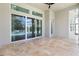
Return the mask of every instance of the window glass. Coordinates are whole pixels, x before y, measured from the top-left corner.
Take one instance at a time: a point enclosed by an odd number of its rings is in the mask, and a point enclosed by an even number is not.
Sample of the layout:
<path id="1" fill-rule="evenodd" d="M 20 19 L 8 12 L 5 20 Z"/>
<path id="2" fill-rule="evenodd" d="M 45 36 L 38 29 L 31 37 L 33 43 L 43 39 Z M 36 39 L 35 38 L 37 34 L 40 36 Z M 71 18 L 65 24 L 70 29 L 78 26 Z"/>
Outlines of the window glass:
<path id="1" fill-rule="evenodd" d="M 27 38 L 31 38 L 39 36 L 42 36 L 42 20 L 31 18 L 28 17 L 27 20 Z"/>
<path id="2" fill-rule="evenodd" d="M 14 15 L 12 15 L 12 41 L 15 41 L 25 39 L 25 24 L 26 20 L 24 16 Z"/>

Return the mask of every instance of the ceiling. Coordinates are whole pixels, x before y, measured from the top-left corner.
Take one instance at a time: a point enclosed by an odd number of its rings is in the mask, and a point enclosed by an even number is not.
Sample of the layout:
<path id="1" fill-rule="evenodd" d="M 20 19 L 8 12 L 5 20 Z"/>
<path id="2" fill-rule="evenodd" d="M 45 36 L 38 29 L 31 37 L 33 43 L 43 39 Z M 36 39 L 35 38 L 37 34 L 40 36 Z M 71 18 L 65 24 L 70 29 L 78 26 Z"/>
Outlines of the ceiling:
<path id="1" fill-rule="evenodd" d="M 76 4 L 77 3 L 56 3 L 52 5 L 51 8 L 53 11 L 57 11 L 68 7 Z M 48 5 L 47 5 L 43 3 L 27 3 L 28 5 L 38 8 L 42 10 L 48 10 Z"/>

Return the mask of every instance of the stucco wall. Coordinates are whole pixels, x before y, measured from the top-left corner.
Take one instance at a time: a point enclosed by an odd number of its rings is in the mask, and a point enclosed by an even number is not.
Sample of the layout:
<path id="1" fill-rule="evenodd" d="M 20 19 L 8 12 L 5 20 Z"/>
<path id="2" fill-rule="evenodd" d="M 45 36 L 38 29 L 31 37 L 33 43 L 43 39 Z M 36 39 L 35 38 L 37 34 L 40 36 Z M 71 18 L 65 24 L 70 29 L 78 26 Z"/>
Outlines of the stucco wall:
<path id="1" fill-rule="evenodd" d="M 10 43 L 11 39 L 10 41 L 10 5 L 8 4 L 0 4 L 0 46 L 4 44 Z"/>

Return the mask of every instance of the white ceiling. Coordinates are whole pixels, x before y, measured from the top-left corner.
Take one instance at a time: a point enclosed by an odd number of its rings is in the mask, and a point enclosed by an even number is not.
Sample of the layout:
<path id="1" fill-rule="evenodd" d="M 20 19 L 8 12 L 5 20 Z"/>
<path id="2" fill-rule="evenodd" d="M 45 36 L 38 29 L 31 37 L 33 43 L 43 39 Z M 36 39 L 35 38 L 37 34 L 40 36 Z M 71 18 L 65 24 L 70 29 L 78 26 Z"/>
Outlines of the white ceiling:
<path id="1" fill-rule="evenodd" d="M 51 8 L 53 11 L 57 11 L 68 7 L 76 4 L 77 3 L 56 3 L 52 5 Z M 29 5 L 43 10 L 48 10 L 48 5 L 47 5 L 43 3 L 26 3 Z"/>

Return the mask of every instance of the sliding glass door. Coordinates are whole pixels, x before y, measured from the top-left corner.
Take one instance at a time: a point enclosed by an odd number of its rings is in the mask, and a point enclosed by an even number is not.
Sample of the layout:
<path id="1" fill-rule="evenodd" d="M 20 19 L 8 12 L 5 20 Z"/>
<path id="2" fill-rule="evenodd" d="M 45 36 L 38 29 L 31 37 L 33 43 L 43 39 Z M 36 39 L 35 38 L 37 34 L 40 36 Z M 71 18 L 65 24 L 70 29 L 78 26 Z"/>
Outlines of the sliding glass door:
<path id="1" fill-rule="evenodd" d="M 11 33 L 12 41 L 23 40 L 24 39 L 33 38 L 38 36 L 42 36 L 42 20 L 37 19 L 23 16 L 17 15 L 12 14 L 11 27 Z M 26 26 L 27 26 L 27 27 L 26 28 Z M 26 30 L 27 30 L 27 31 L 26 32 Z M 26 38 L 26 36 L 27 36 L 27 37 Z"/>
<path id="2" fill-rule="evenodd" d="M 42 34 L 42 20 L 37 20 L 37 36 L 41 36 Z"/>
<path id="3" fill-rule="evenodd" d="M 39 36 L 42 36 L 42 20 L 35 19 L 33 18 L 29 18 L 28 16 L 27 21 L 27 38 L 31 38 Z"/>
<path id="4" fill-rule="evenodd" d="M 14 15 L 12 13 L 12 18 L 11 22 L 12 20 L 11 24 L 12 30 L 11 28 L 12 32 L 12 41 L 22 40 L 25 39 L 25 34 L 26 36 L 25 32 L 26 20 L 24 16 Z"/>
<path id="5" fill-rule="evenodd" d="M 32 18 L 27 17 L 27 38 L 31 38 L 35 37 L 35 26 L 34 19 Z"/>

